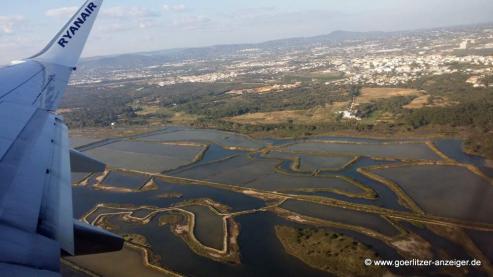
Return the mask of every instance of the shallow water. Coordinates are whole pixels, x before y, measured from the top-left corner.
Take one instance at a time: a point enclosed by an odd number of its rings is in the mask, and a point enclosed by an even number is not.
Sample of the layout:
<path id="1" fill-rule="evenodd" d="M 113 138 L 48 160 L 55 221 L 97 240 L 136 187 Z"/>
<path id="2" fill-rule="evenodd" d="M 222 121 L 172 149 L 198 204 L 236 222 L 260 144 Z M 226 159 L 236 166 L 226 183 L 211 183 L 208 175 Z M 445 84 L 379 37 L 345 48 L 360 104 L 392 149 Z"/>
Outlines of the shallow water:
<path id="1" fill-rule="evenodd" d="M 266 158 L 260 159 L 253 159 L 249 158 L 245 155 L 241 155 L 225 160 L 196 167 L 191 168 L 187 170 L 181 170 L 176 173 L 168 172 L 171 175 L 220 183 L 241 186 L 247 188 L 252 188 L 273 191 L 290 191 L 298 189 L 337 189 L 348 193 L 359 194 L 364 193 L 360 188 L 346 181 L 330 176 L 326 176 L 320 177 L 308 175 L 302 175 L 297 173 L 291 174 L 287 174 L 279 173 L 274 170 L 280 161 Z"/>
<path id="2" fill-rule="evenodd" d="M 144 218 L 146 217 L 154 211 L 151 209 L 146 208 L 142 208 L 140 209 L 139 209 L 132 211 L 132 216 L 135 217 L 140 218 Z"/>
<path id="3" fill-rule="evenodd" d="M 312 172 L 316 170 L 338 170 L 342 168 L 354 158 L 353 156 L 323 156 L 304 154 L 298 154 L 286 152 L 271 151 L 267 154 L 261 157 L 287 160 L 291 160 L 299 158 L 300 162 L 299 171 L 308 172 Z"/>
<path id="4" fill-rule="evenodd" d="M 446 257 L 450 259 L 465 260 L 472 260 L 478 257 L 470 257 L 466 252 L 463 247 L 451 241 L 436 234 L 430 230 L 426 228 L 422 227 L 417 227 L 409 223 L 402 222 L 399 224 L 407 230 L 415 233 L 430 243 L 432 247 L 432 251 L 435 259 L 439 259 L 438 252 L 445 252 L 450 256 Z M 468 267 L 469 273 L 465 276 L 488 276 L 487 274 L 479 270 L 474 267 Z M 428 274 L 437 270 L 432 267 L 425 268 L 423 273 Z"/>
<path id="5" fill-rule="evenodd" d="M 98 139 L 90 138 L 79 136 L 72 136 L 69 138 L 70 142 L 70 146 L 71 148 L 75 148 L 83 146 L 94 142 L 98 141 Z"/>
<path id="6" fill-rule="evenodd" d="M 364 227 L 388 236 L 397 236 L 400 232 L 391 223 L 379 215 L 335 207 L 322 205 L 309 202 L 305 202 L 293 200 L 288 200 L 281 205 L 281 207 L 299 214 L 335 222 Z"/>
<path id="7" fill-rule="evenodd" d="M 439 149 L 451 158 L 459 162 L 472 164 L 476 166 L 484 173 L 489 176 L 493 178 L 493 168 L 486 166 L 485 159 L 481 157 L 467 154 L 468 153 L 463 152 L 463 143 L 461 140 L 453 139 L 441 139 L 443 140 L 438 140 L 434 142 L 438 149 Z"/>
<path id="8" fill-rule="evenodd" d="M 245 270 L 249 276 L 326 276 L 329 274 L 313 269 L 307 268 L 301 261 L 285 252 L 275 233 L 274 225 L 281 225 L 290 226 L 296 228 L 310 228 L 310 226 L 291 222 L 283 219 L 271 213 L 255 213 L 257 214 L 243 215 L 235 218 L 242 227 L 239 238 L 240 249 L 242 249 L 242 261 L 245 265 Z M 371 247 L 382 257 L 389 259 L 395 259 L 400 257 L 395 250 L 380 241 L 359 233 L 335 228 L 323 228 L 333 232 L 340 233 L 353 238 Z"/>
<path id="9" fill-rule="evenodd" d="M 238 240 L 241 251 L 241 265 L 232 265 L 219 263 L 197 255 L 189 249 L 183 241 L 172 234 L 168 226 L 158 227 L 156 218 L 149 225 L 141 225 L 123 222 L 118 222 L 122 232 L 143 234 L 148 239 L 156 253 L 162 257 L 161 265 L 189 276 L 294 276 L 328 276 L 324 272 L 310 268 L 301 261 L 285 252 L 275 233 L 274 225 L 285 225 L 295 227 L 308 227 L 303 225 L 290 222 L 280 218 L 270 213 L 257 213 L 235 217 L 241 228 Z M 381 257 L 395 259 L 401 257 L 391 248 L 379 241 L 358 233 L 332 228 L 325 228 L 331 231 L 345 234 L 372 247 Z"/>
<path id="10" fill-rule="evenodd" d="M 325 153 L 347 155 L 356 155 L 360 156 L 384 158 L 411 160 L 438 160 L 442 159 L 423 143 L 397 144 L 393 143 L 385 144 L 374 144 L 336 143 L 305 142 L 307 143 L 298 143 L 286 147 L 287 150 L 294 151 L 310 152 Z"/>
<path id="11" fill-rule="evenodd" d="M 376 206 L 403 211 L 408 210 L 399 204 L 396 194 L 385 185 L 372 180 L 357 172 L 358 168 L 399 162 L 373 160 L 367 157 L 361 157 L 347 168 L 335 170 L 337 166 L 357 155 L 404 159 L 441 159 L 423 143 L 411 144 L 394 144 L 395 141 L 340 137 L 315 137 L 302 140 L 276 139 L 253 140 L 245 136 L 213 130 L 196 130 L 173 126 L 152 133 L 132 137 L 140 142 L 115 139 L 96 142 L 80 148 L 89 152 L 98 152 L 106 158 L 122 163 L 123 168 L 159 171 L 168 170 L 166 174 L 272 191 L 281 191 L 296 194 L 316 195 L 350 202 Z M 305 226 L 287 221 L 272 214 L 263 212 L 239 216 L 234 219 L 241 225 L 239 240 L 243 265 L 227 265 L 201 257 L 192 252 L 184 242 L 171 233 L 168 226 L 158 227 L 155 221 L 145 226 L 125 223 L 125 229 L 146 235 L 157 253 L 163 257 L 162 263 L 167 267 L 190 276 L 293 276 L 326 276 L 325 273 L 310 268 L 285 252 L 275 235 L 274 228 L 276 224 L 300 227 Z M 432 214 L 463 218 L 485 222 L 492 222 L 488 212 L 492 210 L 490 186 L 486 186 L 474 175 L 454 169 L 436 170 L 437 167 L 426 166 L 426 171 L 418 167 L 398 172 L 385 171 L 379 172 L 400 181 L 412 198 Z M 266 206 L 264 201 L 240 193 L 199 185 L 174 183 L 164 179 L 157 178 L 158 191 L 120 193 L 93 189 L 89 187 L 74 187 L 74 213 L 78 218 L 99 203 L 146 205 L 165 208 L 183 201 L 201 198 L 208 198 L 231 207 L 233 212 L 255 209 Z M 316 217 L 369 228 L 390 236 L 397 234 L 395 227 L 378 215 L 290 200 L 283 204 L 284 208 Z M 440 140 L 435 143 L 442 152 L 460 162 L 474 164 L 487 174 L 493 174 L 493 170 L 485 168 L 483 159 L 465 154 L 461 151 L 461 142 L 454 140 Z M 225 149 L 224 147 L 239 147 L 254 150 L 268 145 L 290 145 L 284 148 L 318 152 L 325 155 L 333 152 L 340 156 L 323 158 L 304 153 L 298 154 L 271 152 L 269 157 L 262 157 L 259 153 Z M 302 192 L 300 188 L 336 189 L 355 194 L 363 193 L 361 189 L 336 177 L 348 177 L 373 189 L 379 196 L 375 199 L 354 198 L 332 192 Z M 394 249 L 382 242 L 353 231 L 330 229 L 350 236 L 374 248 L 382 257 L 392 259 L 401 258 Z M 424 229 L 409 227 L 404 223 L 399 223 L 433 243 L 434 248 L 444 250 L 454 255 L 464 250 Z M 209 217 L 198 216 L 196 236 L 207 245 L 218 246 L 220 242 L 214 234 L 219 223 L 198 222 Z M 192 148 L 174 145 L 163 146 L 155 141 L 186 141 L 210 144 L 201 161 L 190 164 L 200 147 Z M 467 231 L 489 258 L 493 256 L 489 246 L 493 240 L 489 232 Z M 111 174 L 105 183 L 131 188 L 137 187 L 144 175 L 138 175 L 138 182 L 132 177 Z M 301 167 L 306 173 L 293 171 L 290 167 L 295 156 L 302 156 Z M 316 169 L 332 169 L 320 172 L 320 176 L 312 176 L 311 171 Z M 396 272 L 400 274 L 420 271 L 400 268 Z M 145 216 L 148 211 L 136 211 L 135 216 Z M 148 160 L 154 155 L 168 160 Z M 321 140 L 336 141 L 340 143 L 317 143 Z M 365 144 L 350 144 L 342 142 L 353 142 Z M 89 185 L 95 182 L 91 176 Z M 142 142 L 153 139 L 154 143 Z M 81 175 L 73 175 L 77 180 Z"/>
<path id="12" fill-rule="evenodd" d="M 300 156 L 300 171 L 309 171 L 318 170 L 322 171 L 329 170 L 335 170 L 343 168 L 346 164 L 352 161 L 354 157 L 325 157 L 309 155 L 304 154 Z"/>
<path id="13" fill-rule="evenodd" d="M 92 173 L 87 172 L 77 173 L 72 172 L 71 175 L 71 183 L 73 184 L 77 184 L 79 183 L 91 174 Z"/>
<path id="14" fill-rule="evenodd" d="M 250 149 L 258 149 L 267 145 L 260 141 L 254 140 L 246 136 L 238 134 L 221 131 L 205 129 L 174 128 L 176 129 L 160 134 L 143 137 L 140 140 L 151 141 L 191 141 L 200 142 L 208 144 L 212 143 L 227 147 L 238 147 Z"/>
<path id="15" fill-rule="evenodd" d="M 196 237 L 202 244 L 219 250 L 223 249 L 224 243 L 224 237 L 226 230 L 224 230 L 224 225 L 222 217 L 211 211 L 209 207 L 198 205 L 194 205 L 183 208 L 183 209 L 193 213 L 195 216 L 195 224 L 193 232 Z"/>
<path id="16" fill-rule="evenodd" d="M 105 186 L 130 189 L 137 190 L 142 187 L 149 178 L 149 176 L 124 172 L 120 171 L 112 170 L 101 183 Z"/>
<path id="17" fill-rule="evenodd" d="M 486 180 L 462 167 L 448 166 L 406 166 L 404 167 L 392 168 L 376 170 L 374 172 L 395 182 L 427 213 L 440 216 L 455 218 L 466 220 L 493 223 L 493 218 L 490 213 L 493 209 L 493 186 Z"/>
<path id="18" fill-rule="evenodd" d="M 490 263 L 493 263 L 493 232 L 480 231 L 472 230 L 467 230 L 466 232 L 475 244 L 483 253 L 487 258 L 489 258 Z"/>
<path id="19" fill-rule="evenodd" d="M 89 187 L 73 187 L 74 214 L 76 218 L 80 218 L 85 213 L 100 203 L 125 204 L 132 204 L 136 206 L 141 206 L 146 205 L 160 207 L 168 207 L 174 204 L 188 200 L 203 198 L 209 198 L 215 201 L 226 205 L 232 208 L 232 211 L 238 211 L 256 209 L 264 206 L 266 204 L 262 200 L 238 193 L 204 186 L 175 184 L 158 179 L 154 180 L 159 185 L 159 190 L 153 191 L 129 193 L 124 193 L 101 190 L 95 190 Z M 158 197 L 160 194 L 172 192 L 182 194 L 181 198 L 162 198 Z"/>
<path id="20" fill-rule="evenodd" d="M 148 143 L 133 141 L 118 141 L 118 142 L 107 144 L 100 147 L 94 148 L 87 151 L 85 153 L 96 159 L 101 161 L 113 167 L 131 169 L 152 172 L 159 172 L 176 168 L 188 164 L 192 163 L 194 159 L 204 148 L 203 146 L 190 146 L 170 145 L 155 143 Z"/>
<path id="21" fill-rule="evenodd" d="M 198 161 L 192 164 L 186 165 L 166 172 L 172 175 L 176 174 L 180 172 L 194 168 L 221 160 L 223 160 L 236 155 L 242 154 L 246 154 L 248 152 L 237 150 L 232 150 L 226 149 L 219 145 L 215 144 L 210 144 L 207 149 L 202 158 Z"/>
<path id="22" fill-rule="evenodd" d="M 112 213 L 119 212 L 112 208 L 100 207 L 98 207 L 97 210 L 96 210 L 86 217 L 87 222 L 91 223 L 99 216 L 106 213 Z"/>
<path id="23" fill-rule="evenodd" d="M 361 204 L 367 204 L 397 210 L 404 211 L 408 210 L 407 208 L 402 206 L 399 202 L 396 194 L 385 185 L 375 181 L 358 172 L 357 169 L 372 166 L 390 164 L 394 162 L 386 161 L 377 161 L 369 158 L 361 157 L 354 163 L 342 170 L 336 171 L 324 171 L 320 173 L 320 176 L 332 177 L 339 176 L 345 176 L 370 188 L 377 193 L 377 198 L 375 199 L 355 198 L 342 195 L 331 192 L 296 192 L 296 194 L 313 195 L 321 196 Z M 288 162 L 282 164 L 281 168 L 287 172 L 292 172 Z"/>

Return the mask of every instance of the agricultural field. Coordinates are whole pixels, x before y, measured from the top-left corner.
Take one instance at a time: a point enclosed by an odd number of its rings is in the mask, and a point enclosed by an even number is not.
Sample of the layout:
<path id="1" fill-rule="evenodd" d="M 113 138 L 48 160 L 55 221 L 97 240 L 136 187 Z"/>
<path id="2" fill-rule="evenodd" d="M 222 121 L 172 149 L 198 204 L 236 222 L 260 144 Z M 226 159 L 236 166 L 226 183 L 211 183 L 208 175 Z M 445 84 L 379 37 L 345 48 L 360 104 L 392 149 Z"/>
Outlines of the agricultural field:
<path id="1" fill-rule="evenodd" d="M 368 88 L 364 87 L 366 88 L 362 88 L 360 94 L 356 98 L 355 103 L 359 105 L 360 104 L 364 104 L 369 103 L 373 101 L 395 97 L 417 96 L 422 96 L 426 94 L 425 92 L 414 89 L 400 88 Z"/>

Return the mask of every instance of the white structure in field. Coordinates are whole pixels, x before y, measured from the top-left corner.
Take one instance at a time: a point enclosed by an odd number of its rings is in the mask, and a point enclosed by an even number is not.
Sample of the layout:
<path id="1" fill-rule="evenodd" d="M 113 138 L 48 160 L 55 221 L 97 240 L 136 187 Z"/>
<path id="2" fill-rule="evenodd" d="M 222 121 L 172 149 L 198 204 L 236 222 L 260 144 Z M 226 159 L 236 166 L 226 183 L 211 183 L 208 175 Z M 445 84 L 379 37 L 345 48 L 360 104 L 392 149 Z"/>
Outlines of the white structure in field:
<path id="1" fill-rule="evenodd" d="M 483 88 L 487 86 L 483 83 L 483 80 L 482 80 L 484 76 L 471 76 L 467 81 L 466 79 L 466 83 L 470 84 L 475 88 Z"/>
<path id="2" fill-rule="evenodd" d="M 355 105 L 356 99 L 357 98 L 353 96 L 353 97 L 349 110 L 345 110 L 336 112 L 338 114 L 342 114 L 342 118 L 345 119 L 355 120 L 360 121 L 361 119 L 361 118 L 357 116 L 354 107 L 355 109 L 356 103 Z"/>
<path id="3" fill-rule="evenodd" d="M 345 119 L 356 120 L 360 121 L 362 119 L 351 112 L 353 111 L 343 110 L 345 111 L 340 111 L 336 113 L 341 114 L 342 114 L 342 118 Z"/>

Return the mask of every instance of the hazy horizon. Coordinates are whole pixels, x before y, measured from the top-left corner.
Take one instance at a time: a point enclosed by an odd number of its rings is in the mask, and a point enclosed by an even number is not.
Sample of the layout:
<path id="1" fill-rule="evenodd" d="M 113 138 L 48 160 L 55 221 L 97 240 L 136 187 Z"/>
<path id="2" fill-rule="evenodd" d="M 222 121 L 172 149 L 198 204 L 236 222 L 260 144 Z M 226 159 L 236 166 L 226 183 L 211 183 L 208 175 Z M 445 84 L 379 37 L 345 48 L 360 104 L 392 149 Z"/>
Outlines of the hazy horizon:
<path id="1" fill-rule="evenodd" d="M 375 33 L 381 32 L 390 34 L 398 32 L 406 32 L 423 31 L 439 29 L 448 28 L 452 28 L 469 27 L 485 25 L 493 25 L 493 19 L 492 21 L 457 25 L 440 26 L 424 28 L 408 29 L 389 31 L 372 30 L 372 31 L 344 30 L 334 30 L 330 32 L 326 33 L 316 34 L 308 36 L 297 36 L 283 37 L 272 39 L 250 42 L 226 43 L 215 44 L 211 44 L 196 46 L 192 46 L 176 47 L 139 51 L 133 51 L 117 53 L 109 54 L 86 56 L 84 56 L 80 59 L 87 59 L 103 57 L 107 57 L 123 55 L 130 54 L 149 53 L 163 51 L 167 51 L 185 49 L 204 48 L 220 46 L 248 45 L 254 45 L 276 41 L 293 39 L 308 38 L 313 38 L 321 36 L 330 35 L 337 32 L 360 33 Z"/>
<path id="2" fill-rule="evenodd" d="M 491 23 L 493 11 L 493 2 L 484 0 L 412 0 L 381 0 L 368 3 L 362 0 L 354 0 L 341 3 L 337 1 L 308 0 L 300 3 L 293 0 L 285 1 L 280 0 L 239 2 L 232 3 L 225 0 L 218 0 L 211 3 L 197 3 L 191 0 L 175 1 L 159 1 L 105 0 L 102 11 L 96 23 L 94 35 L 89 39 L 84 57 L 102 56 L 155 51 L 179 48 L 188 48 L 235 44 L 248 44 L 295 37 L 308 37 L 328 34 L 336 30 L 361 32 L 378 31 L 390 32 Z M 64 1 L 60 0 L 40 3 L 30 3 L 26 0 L 7 2 L 0 13 L 0 63 L 5 64 L 12 60 L 30 56 L 42 48 L 60 28 L 82 2 L 77 0 Z"/>

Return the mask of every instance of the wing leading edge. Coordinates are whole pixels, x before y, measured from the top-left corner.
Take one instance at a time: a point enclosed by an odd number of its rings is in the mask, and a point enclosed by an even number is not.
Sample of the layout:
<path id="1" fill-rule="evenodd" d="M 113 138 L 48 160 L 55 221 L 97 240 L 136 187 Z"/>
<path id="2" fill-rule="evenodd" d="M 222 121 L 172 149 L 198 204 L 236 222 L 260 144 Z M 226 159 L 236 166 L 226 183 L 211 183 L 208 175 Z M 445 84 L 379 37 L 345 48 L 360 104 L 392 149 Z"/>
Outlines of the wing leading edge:
<path id="1" fill-rule="evenodd" d="M 122 239 L 109 233 L 85 226 L 79 222 L 74 223 L 72 208 L 71 173 L 68 131 L 62 117 L 55 113 L 71 74 L 76 65 L 101 6 L 103 0 L 88 0 L 77 12 L 62 29 L 41 52 L 17 65 L 0 68 L 0 276 L 32 276 L 35 270 L 39 276 L 58 276 L 60 250 L 73 255 L 79 253 L 88 254 L 92 248 L 95 252 L 120 250 L 123 243 Z M 110 244 L 99 246 L 83 247 L 80 242 L 91 244 L 91 240 L 97 242 L 110 240 Z"/>

